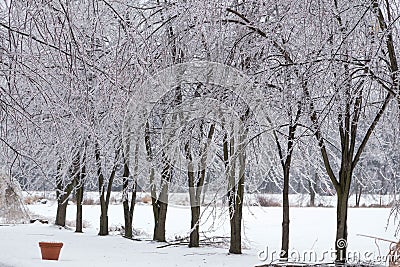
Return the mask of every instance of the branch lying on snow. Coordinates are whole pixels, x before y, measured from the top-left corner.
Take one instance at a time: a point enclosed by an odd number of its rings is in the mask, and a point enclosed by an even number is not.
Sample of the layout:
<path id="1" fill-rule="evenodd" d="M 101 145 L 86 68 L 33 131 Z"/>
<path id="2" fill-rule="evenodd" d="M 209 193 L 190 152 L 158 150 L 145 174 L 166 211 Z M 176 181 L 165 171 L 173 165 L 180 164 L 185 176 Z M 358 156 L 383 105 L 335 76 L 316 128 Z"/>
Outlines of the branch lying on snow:
<path id="1" fill-rule="evenodd" d="M 215 236 L 217 237 L 213 237 L 205 238 L 200 240 L 200 245 L 208 245 L 223 244 L 228 242 L 229 238 L 230 237 Z M 185 238 L 178 239 L 172 242 L 168 242 L 167 244 L 156 247 L 158 248 L 163 248 L 171 246 L 180 245 L 188 245 L 189 243 L 189 237 L 185 237 Z M 217 241 L 220 240 L 222 241 Z"/>
<path id="2" fill-rule="evenodd" d="M 159 248 L 164 248 L 169 246 L 178 245 L 187 245 L 189 242 L 188 243 L 189 237 L 184 237 L 182 238 L 177 238 L 172 242 L 167 242 L 167 244 L 156 247 Z"/>
<path id="3" fill-rule="evenodd" d="M 123 234 L 122 237 L 123 237 L 130 240 L 135 241 L 151 241 L 153 240 L 147 239 L 133 238 L 124 236 Z"/>

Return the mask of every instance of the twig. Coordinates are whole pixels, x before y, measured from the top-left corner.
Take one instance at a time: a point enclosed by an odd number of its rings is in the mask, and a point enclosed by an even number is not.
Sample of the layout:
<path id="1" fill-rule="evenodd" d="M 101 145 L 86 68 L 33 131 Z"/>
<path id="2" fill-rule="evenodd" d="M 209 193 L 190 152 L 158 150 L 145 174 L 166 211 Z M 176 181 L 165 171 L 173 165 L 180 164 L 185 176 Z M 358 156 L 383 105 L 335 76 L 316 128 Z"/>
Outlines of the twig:
<path id="1" fill-rule="evenodd" d="M 357 234 L 357 236 L 361 236 L 371 238 L 378 240 L 389 242 L 398 244 L 397 243 L 399 242 L 395 241 L 386 239 L 378 237 L 367 235 L 361 234 Z"/>
<path id="2" fill-rule="evenodd" d="M 223 237 L 217 236 L 218 237 L 213 237 L 205 238 L 200 240 L 200 244 L 205 245 L 223 244 L 225 242 L 223 241 L 214 241 L 208 242 L 208 241 L 216 239 L 228 239 L 227 237 Z M 188 237 L 183 237 L 185 238 L 178 239 L 173 242 L 162 245 L 157 247 L 158 248 L 163 248 L 171 246 L 180 245 L 188 245 L 189 243 L 189 241 L 185 241 L 189 239 Z"/>
<path id="3" fill-rule="evenodd" d="M 168 243 L 164 245 L 160 246 L 155 247 L 157 248 L 163 248 L 176 245 L 186 245 L 190 243 L 187 241 L 179 241 L 181 242 Z"/>

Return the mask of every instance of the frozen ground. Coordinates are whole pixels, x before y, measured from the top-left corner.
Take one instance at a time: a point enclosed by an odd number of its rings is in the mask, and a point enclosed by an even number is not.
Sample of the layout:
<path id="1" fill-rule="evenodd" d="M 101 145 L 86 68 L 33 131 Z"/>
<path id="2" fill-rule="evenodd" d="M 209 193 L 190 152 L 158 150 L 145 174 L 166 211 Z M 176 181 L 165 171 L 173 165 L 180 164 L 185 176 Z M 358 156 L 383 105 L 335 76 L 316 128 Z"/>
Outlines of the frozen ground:
<path id="1" fill-rule="evenodd" d="M 233 267 L 252 266 L 270 262 L 273 258 L 274 251 L 280 251 L 281 208 L 244 207 L 244 255 L 229 255 L 227 246 L 215 247 L 188 248 L 181 245 L 157 248 L 161 244 L 150 241 L 153 226 L 151 205 L 136 205 L 134 216 L 134 227 L 140 234 L 141 241 L 132 241 L 123 238 L 116 232 L 106 237 L 97 237 L 99 206 L 84 206 L 84 219 L 88 227 L 83 234 L 76 234 L 71 230 L 61 229 L 53 225 L 43 225 L 38 223 L 27 225 L 12 225 L 0 226 L 0 266 L 94 266 L 98 267 L 109 266 L 229 266 Z M 303 256 L 305 251 L 314 251 L 317 259 L 332 260 L 330 254 L 334 246 L 335 220 L 335 208 L 303 208 L 293 207 L 291 211 L 290 245 L 292 257 L 300 257 L 300 260 L 307 260 Z M 391 220 L 386 231 L 389 208 L 349 208 L 349 239 L 348 250 L 365 260 L 376 260 L 378 256 L 387 254 L 389 243 L 379 241 L 376 245 L 374 240 L 356 234 L 366 234 L 394 240 L 394 224 Z M 185 206 L 171 205 L 168 210 L 167 225 L 167 235 L 170 240 L 187 235 L 190 223 L 190 209 Z M 229 236 L 229 224 L 227 214 L 219 208 L 204 212 L 201 229 L 206 237 L 215 236 Z M 59 262 L 42 261 L 38 245 L 38 241 L 64 241 Z M 29 210 L 40 217 L 48 217 L 53 221 L 57 205 L 52 201 L 45 204 L 28 205 Z M 109 210 L 110 228 L 116 228 L 123 224 L 123 211 L 121 205 L 111 205 Z M 67 220 L 74 221 L 75 205 L 68 206 Z M 268 258 L 264 261 L 259 260 L 259 256 Z M 261 250 L 265 252 L 259 255 Z"/>

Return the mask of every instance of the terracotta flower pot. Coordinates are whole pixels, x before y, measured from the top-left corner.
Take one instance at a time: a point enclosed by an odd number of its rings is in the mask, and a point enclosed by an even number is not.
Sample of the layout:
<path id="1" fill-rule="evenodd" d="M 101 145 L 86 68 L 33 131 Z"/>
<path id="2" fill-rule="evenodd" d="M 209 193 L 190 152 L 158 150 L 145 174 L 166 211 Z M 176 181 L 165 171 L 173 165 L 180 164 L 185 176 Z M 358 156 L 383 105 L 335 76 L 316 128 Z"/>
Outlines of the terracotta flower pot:
<path id="1" fill-rule="evenodd" d="M 58 260 L 61 249 L 63 245 L 63 243 L 59 242 L 39 242 L 39 245 L 41 249 L 42 259 L 45 260 Z"/>

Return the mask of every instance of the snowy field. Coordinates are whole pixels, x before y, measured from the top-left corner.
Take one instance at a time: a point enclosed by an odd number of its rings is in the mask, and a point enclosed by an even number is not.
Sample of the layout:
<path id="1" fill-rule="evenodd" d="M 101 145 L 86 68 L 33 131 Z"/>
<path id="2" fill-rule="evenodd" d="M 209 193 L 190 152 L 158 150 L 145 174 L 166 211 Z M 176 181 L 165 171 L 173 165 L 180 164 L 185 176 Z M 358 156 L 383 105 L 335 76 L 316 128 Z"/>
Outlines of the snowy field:
<path id="1" fill-rule="evenodd" d="M 238 266 L 254 266 L 268 263 L 275 259 L 280 247 L 281 219 L 281 207 L 268 207 L 248 206 L 244 208 L 244 236 L 243 241 L 244 251 L 243 255 L 229 255 L 227 244 L 207 245 L 200 248 L 189 248 L 184 245 L 175 245 L 159 248 L 163 244 L 150 241 L 153 227 L 151 205 L 141 204 L 136 206 L 134 214 L 134 227 L 141 241 L 134 241 L 123 238 L 118 231 L 112 232 L 110 236 L 102 237 L 97 235 L 100 206 L 94 205 L 85 205 L 83 214 L 86 227 L 83 234 L 74 233 L 74 229 L 59 228 L 55 226 L 37 223 L 24 225 L 0 225 L 0 266 L 130 266 Z M 335 232 L 335 208 L 318 208 L 292 207 L 291 212 L 290 244 L 292 259 L 300 261 L 309 261 L 303 255 L 309 251 L 315 253 L 316 260 L 332 261 Z M 348 250 L 364 261 L 377 260 L 379 255 L 387 255 L 389 243 L 363 237 L 357 234 L 366 234 L 394 240 L 398 240 L 394 237 L 396 224 L 388 219 L 390 208 L 349 208 Z M 204 238 L 215 236 L 222 237 L 229 237 L 229 223 L 227 214 L 221 207 L 204 211 L 200 228 Z M 190 208 L 186 206 L 169 205 L 166 228 L 169 241 L 188 235 L 190 220 Z M 64 245 L 58 262 L 50 261 L 42 261 L 38 241 L 62 241 Z M 52 222 L 56 213 L 56 202 L 50 201 L 45 204 L 36 204 L 27 206 L 34 217 L 47 218 Z M 123 210 L 121 205 L 109 205 L 109 228 L 118 229 L 123 223 Z M 75 214 L 75 205 L 68 205 L 67 220 L 73 222 Z"/>

